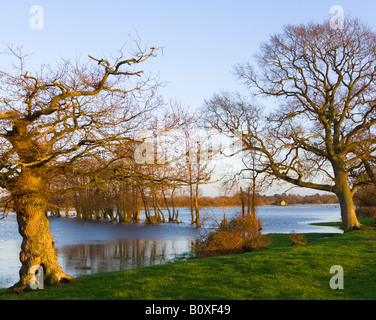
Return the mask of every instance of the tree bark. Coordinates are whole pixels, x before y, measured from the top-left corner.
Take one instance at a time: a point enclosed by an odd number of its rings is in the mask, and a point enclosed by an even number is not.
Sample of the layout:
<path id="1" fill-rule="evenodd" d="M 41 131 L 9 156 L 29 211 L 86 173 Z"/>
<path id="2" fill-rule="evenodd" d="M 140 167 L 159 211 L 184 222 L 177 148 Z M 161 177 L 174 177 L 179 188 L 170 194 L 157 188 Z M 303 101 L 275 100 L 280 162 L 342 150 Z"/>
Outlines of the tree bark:
<path id="1" fill-rule="evenodd" d="M 347 185 L 342 187 L 340 191 L 336 192 L 339 199 L 340 207 L 341 211 L 341 215 L 344 231 L 347 232 L 352 230 L 361 228 L 361 225 L 358 220 L 356 216 L 355 209 L 353 201 L 352 194 L 348 186 Z"/>
<path id="2" fill-rule="evenodd" d="M 245 206 L 243 192 L 242 187 L 240 187 L 240 195 L 241 201 L 242 213 L 242 217 L 246 216 L 245 215 Z"/>
<path id="3" fill-rule="evenodd" d="M 355 208 L 353 200 L 353 195 L 348 184 L 348 177 L 346 171 L 342 170 L 335 170 L 336 178 L 336 193 L 338 197 L 340 205 L 341 213 L 341 217 L 343 225 L 344 233 L 356 229 L 360 229 L 361 225 L 356 217 Z"/>
<path id="4" fill-rule="evenodd" d="M 197 195 L 194 199 L 195 206 L 196 218 L 196 226 L 197 228 L 201 228 L 201 223 L 199 209 L 198 201 L 198 197 Z"/>
<path id="5" fill-rule="evenodd" d="M 13 204 L 17 217 L 19 232 L 23 239 L 21 246 L 20 259 L 22 265 L 19 273 L 20 277 L 19 282 L 14 285 L 14 288 L 30 288 L 30 282 L 35 275 L 29 272 L 33 266 L 42 267 L 44 275 L 44 284 L 52 286 L 62 282 L 66 282 L 73 279 L 73 277 L 66 275 L 63 271 L 57 260 L 57 255 L 52 235 L 49 229 L 49 223 L 45 213 L 47 203 L 47 199 L 43 189 L 43 185 L 38 178 L 29 175 L 26 179 L 21 179 L 22 185 L 21 192 L 13 193 Z"/>

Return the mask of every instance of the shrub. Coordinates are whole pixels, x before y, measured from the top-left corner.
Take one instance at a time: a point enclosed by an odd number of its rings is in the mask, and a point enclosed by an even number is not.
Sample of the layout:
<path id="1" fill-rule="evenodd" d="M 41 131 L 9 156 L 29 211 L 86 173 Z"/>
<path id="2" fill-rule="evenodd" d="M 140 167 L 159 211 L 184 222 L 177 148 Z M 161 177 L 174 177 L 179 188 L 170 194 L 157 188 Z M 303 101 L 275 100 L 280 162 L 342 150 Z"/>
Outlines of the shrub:
<path id="1" fill-rule="evenodd" d="M 303 234 L 296 234 L 294 231 L 294 229 L 290 235 L 289 234 L 289 239 L 292 243 L 292 245 L 301 246 L 305 246 L 306 244 L 306 240 Z"/>
<path id="2" fill-rule="evenodd" d="M 356 209 L 356 214 L 358 218 L 363 218 L 376 217 L 376 207 L 371 207 L 363 206 Z"/>
<path id="3" fill-rule="evenodd" d="M 208 234 L 203 236 L 193 244 L 193 248 L 197 257 L 204 257 L 229 254 L 241 253 L 266 248 L 270 243 L 270 239 L 260 232 L 261 228 L 260 219 L 257 219 L 255 215 L 246 215 L 243 217 L 236 217 L 228 222 L 224 219 L 221 223 L 218 229 Z"/>

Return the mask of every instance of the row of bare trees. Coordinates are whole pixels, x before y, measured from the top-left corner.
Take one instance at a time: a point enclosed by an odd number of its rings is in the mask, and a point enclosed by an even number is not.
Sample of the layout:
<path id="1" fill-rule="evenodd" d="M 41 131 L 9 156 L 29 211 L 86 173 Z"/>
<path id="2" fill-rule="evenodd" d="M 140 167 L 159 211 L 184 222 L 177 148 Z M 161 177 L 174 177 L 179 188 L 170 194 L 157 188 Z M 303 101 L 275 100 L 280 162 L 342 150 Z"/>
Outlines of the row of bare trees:
<path id="1" fill-rule="evenodd" d="M 162 130 L 151 130 L 144 135 L 143 140 L 138 143 L 127 146 L 127 150 L 119 147 L 115 152 L 117 156 L 113 159 L 112 168 L 103 169 L 103 160 L 98 155 L 95 160 L 91 159 L 86 159 L 77 164 L 77 169 L 73 174 L 60 175 L 52 181 L 53 188 L 57 189 L 70 190 L 52 198 L 47 209 L 53 216 L 67 215 L 72 214 L 79 218 L 87 220 L 94 219 L 106 219 L 123 223 L 138 222 L 142 220 L 148 223 L 179 222 L 179 212 L 174 203 L 174 197 L 178 194 L 188 194 L 190 200 L 191 222 L 201 228 L 200 211 L 199 207 L 200 185 L 210 182 L 214 170 L 214 166 L 211 160 L 213 151 L 209 150 L 207 144 L 210 137 L 205 131 L 200 132 L 198 122 L 194 117 L 186 115 L 181 126 L 177 121 L 176 110 L 173 115 L 175 119 L 168 126 L 164 121 Z"/>

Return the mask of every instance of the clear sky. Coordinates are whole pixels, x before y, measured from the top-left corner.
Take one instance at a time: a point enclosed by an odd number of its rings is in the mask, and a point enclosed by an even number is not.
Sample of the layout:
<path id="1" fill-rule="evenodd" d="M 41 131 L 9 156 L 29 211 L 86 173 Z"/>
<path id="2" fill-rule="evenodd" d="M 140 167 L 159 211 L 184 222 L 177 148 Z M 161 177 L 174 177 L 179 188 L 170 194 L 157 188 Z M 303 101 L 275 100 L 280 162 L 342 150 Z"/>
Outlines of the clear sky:
<path id="1" fill-rule="evenodd" d="M 108 57 L 117 52 L 130 37 L 138 34 L 143 44 L 147 46 L 164 47 L 164 51 L 145 66 L 146 70 L 160 75 L 161 81 L 166 81 L 167 85 L 160 91 L 166 100 L 174 99 L 193 110 L 202 106 L 204 99 L 209 99 L 216 92 L 223 90 L 242 90 L 243 86 L 237 82 L 231 70 L 235 64 L 250 61 L 258 49 L 261 42 L 266 41 L 271 34 L 280 32 L 283 25 L 322 21 L 331 17 L 330 8 L 334 5 L 341 5 L 345 13 L 358 18 L 375 28 L 376 0 L 316 0 L 312 1 L 300 0 L 265 0 L 261 1 L 241 0 L 191 0 L 187 1 L 169 0 L 115 0 L 99 1 L 67 0 L 63 1 L 53 0 L 0 0 L 0 38 L 2 43 L 15 46 L 23 46 L 24 52 L 31 53 L 30 63 L 37 68 L 42 62 L 53 63 L 60 58 L 75 58 L 80 55 L 84 59 L 90 54 L 99 58 L 104 55 Z M 34 4 L 43 7 L 43 29 L 34 29 L 30 27 L 30 21 L 34 15 L 29 10 Z"/>
<path id="2" fill-rule="evenodd" d="M 161 92 L 166 100 L 175 99 L 184 106 L 194 109 L 201 106 L 204 99 L 208 99 L 218 90 L 242 90 L 242 85 L 237 83 L 232 71 L 234 64 L 250 61 L 258 49 L 261 42 L 267 40 L 269 35 L 281 31 L 282 25 L 321 21 L 330 17 L 329 8 L 334 5 L 341 5 L 346 13 L 358 17 L 371 25 L 375 24 L 376 1 L 372 0 L 328 0 L 303 1 L 299 0 L 265 0 L 261 1 L 241 0 L 191 0 L 187 1 L 169 0 L 115 0 L 99 1 L 67 0 L 63 1 L 53 0 L 20 0 L 14 1 L 0 0 L 0 38 L 2 43 L 23 46 L 23 51 L 34 54 L 30 60 L 36 65 L 45 62 L 52 63 L 61 57 L 68 58 L 85 57 L 89 54 L 96 56 L 109 56 L 117 51 L 132 36 L 138 35 L 146 46 L 164 47 L 163 53 L 145 66 L 154 73 L 159 73 L 162 81 L 166 81 L 167 85 Z M 34 5 L 40 5 L 44 11 L 44 29 L 32 29 L 29 24 L 33 16 L 29 9 Z"/>

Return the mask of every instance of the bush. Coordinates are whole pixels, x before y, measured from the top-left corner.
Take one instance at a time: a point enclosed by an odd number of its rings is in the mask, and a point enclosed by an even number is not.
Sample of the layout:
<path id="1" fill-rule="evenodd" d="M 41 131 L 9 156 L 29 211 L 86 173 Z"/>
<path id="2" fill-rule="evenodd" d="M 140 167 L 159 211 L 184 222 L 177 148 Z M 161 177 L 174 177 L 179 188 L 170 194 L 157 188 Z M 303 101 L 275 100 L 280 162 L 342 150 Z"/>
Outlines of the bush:
<path id="1" fill-rule="evenodd" d="M 289 236 L 289 239 L 292 243 L 292 245 L 301 246 L 305 246 L 306 244 L 306 240 L 303 234 L 296 234 L 293 230 L 292 232 Z"/>
<path id="2" fill-rule="evenodd" d="M 361 208 L 364 207 L 375 207 L 376 205 L 376 186 L 363 186 L 363 187 L 358 188 L 354 196 L 354 204 Z"/>
<path id="3" fill-rule="evenodd" d="M 363 206 L 356 209 L 356 214 L 358 218 L 363 218 L 376 217 L 376 207 L 373 207 Z"/>
<path id="4" fill-rule="evenodd" d="M 194 243 L 193 248 L 197 257 L 204 257 L 229 254 L 241 253 L 266 248 L 270 243 L 270 239 L 260 232 L 261 228 L 260 218 L 258 220 L 255 215 L 247 215 L 243 217 L 236 217 L 228 222 L 224 219 L 221 223 L 218 229 L 200 238 Z"/>

